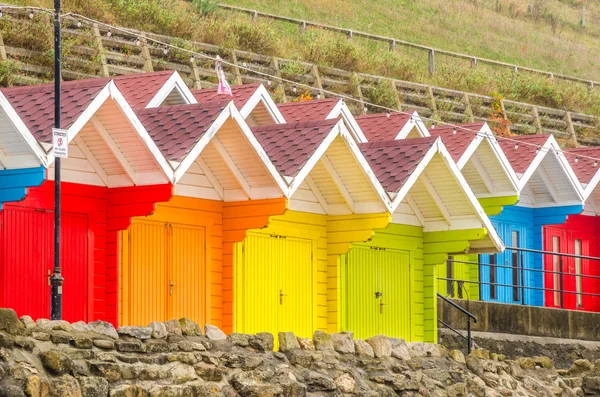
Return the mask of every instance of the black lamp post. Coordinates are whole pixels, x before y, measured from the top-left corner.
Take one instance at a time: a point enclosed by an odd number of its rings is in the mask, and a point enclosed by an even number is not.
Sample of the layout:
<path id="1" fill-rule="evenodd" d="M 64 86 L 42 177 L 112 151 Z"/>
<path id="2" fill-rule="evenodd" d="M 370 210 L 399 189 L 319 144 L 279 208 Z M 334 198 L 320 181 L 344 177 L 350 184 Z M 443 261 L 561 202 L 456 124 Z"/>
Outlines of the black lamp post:
<path id="1" fill-rule="evenodd" d="M 60 211 L 61 205 L 60 200 L 61 184 L 61 158 L 55 155 L 55 195 L 54 216 L 55 220 L 54 225 L 54 266 L 53 273 L 50 280 L 51 284 L 51 320 L 62 320 L 62 291 L 64 279 L 61 274 L 60 257 Z M 55 120 L 55 129 L 61 129 L 61 94 L 60 90 L 61 78 L 61 42 L 60 19 L 61 0 L 55 0 L 54 35 L 54 54 L 55 108 L 54 116 Z"/>

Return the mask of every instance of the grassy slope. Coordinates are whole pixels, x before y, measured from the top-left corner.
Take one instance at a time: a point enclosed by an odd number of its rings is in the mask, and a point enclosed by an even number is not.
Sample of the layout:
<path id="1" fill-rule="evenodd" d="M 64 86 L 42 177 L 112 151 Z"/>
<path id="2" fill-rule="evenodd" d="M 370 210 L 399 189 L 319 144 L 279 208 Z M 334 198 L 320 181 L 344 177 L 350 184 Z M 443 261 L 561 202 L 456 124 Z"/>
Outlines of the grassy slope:
<path id="1" fill-rule="evenodd" d="M 600 79 L 600 47 L 598 43 L 600 35 L 600 1 L 587 1 L 586 29 L 579 26 L 582 0 L 534 0 L 538 7 L 534 16 L 527 16 L 528 0 L 501 0 L 502 7 L 500 13 L 493 10 L 496 0 L 478 0 L 479 7 L 474 6 L 475 0 L 221 0 L 225 3 L 272 13 L 394 37 L 421 44 L 531 67 L 593 79 Z"/>

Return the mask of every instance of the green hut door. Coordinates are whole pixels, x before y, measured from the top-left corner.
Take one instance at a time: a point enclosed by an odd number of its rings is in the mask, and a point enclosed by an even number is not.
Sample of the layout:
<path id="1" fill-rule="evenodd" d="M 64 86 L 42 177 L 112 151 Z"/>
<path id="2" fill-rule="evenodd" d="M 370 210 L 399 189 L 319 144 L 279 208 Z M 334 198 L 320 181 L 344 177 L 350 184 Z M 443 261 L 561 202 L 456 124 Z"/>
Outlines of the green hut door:
<path id="1" fill-rule="evenodd" d="M 353 247 L 346 256 L 342 279 L 345 283 L 344 293 L 345 309 L 345 330 L 354 332 L 356 338 L 366 338 L 379 334 L 410 340 L 411 333 L 410 324 L 411 319 L 410 294 L 410 268 L 409 253 L 404 251 L 371 247 Z"/>

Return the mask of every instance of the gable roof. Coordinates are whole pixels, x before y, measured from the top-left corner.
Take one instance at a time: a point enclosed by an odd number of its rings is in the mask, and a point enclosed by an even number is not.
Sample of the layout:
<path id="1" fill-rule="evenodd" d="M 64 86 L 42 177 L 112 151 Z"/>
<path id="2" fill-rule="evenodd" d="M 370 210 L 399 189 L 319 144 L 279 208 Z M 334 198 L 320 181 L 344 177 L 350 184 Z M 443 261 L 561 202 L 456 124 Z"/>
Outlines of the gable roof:
<path id="1" fill-rule="evenodd" d="M 336 98 L 325 98 L 325 99 L 285 103 L 277 105 L 287 123 L 311 120 L 325 120 L 341 99 Z"/>
<path id="2" fill-rule="evenodd" d="M 166 159 L 170 161 L 180 162 L 207 131 L 227 106 L 228 102 L 208 102 L 186 105 L 164 106 L 153 108 L 141 109 L 136 112 L 140 120 Z"/>
<path id="3" fill-rule="evenodd" d="M 406 138 L 415 127 L 419 136 L 425 137 L 430 135 L 417 112 L 413 110 L 406 112 L 400 112 L 380 113 L 361 115 L 356 117 L 356 121 L 368 141 L 382 141 Z"/>
<path id="4" fill-rule="evenodd" d="M 170 70 L 166 71 L 127 75 L 120 76 L 112 78 L 116 85 L 123 95 L 129 106 L 135 109 L 140 108 L 145 108 L 156 94 L 176 72 Z"/>
<path id="5" fill-rule="evenodd" d="M 380 182 L 386 191 L 397 193 L 417 167 L 420 162 L 424 159 L 427 153 L 437 139 L 436 137 L 421 138 L 363 143 L 359 145 L 362 152 Z"/>
<path id="6" fill-rule="evenodd" d="M 546 145 L 553 135 L 548 134 L 533 134 L 535 135 L 519 136 L 515 136 L 508 139 L 500 139 L 499 142 L 501 147 L 514 170 L 517 174 L 524 174 L 530 167 L 540 151 L 538 149 Z M 516 146 L 522 141 L 524 144 Z"/>
<path id="7" fill-rule="evenodd" d="M 259 142 L 266 152 L 277 169 L 279 173 L 287 177 L 295 177 L 338 122 L 337 120 L 320 120 L 318 121 L 308 121 L 276 125 L 253 127 L 252 130 Z"/>
<path id="8" fill-rule="evenodd" d="M 235 105 L 239 108 L 242 108 L 248 101 L 261 84 L 244 84 L 246 85 L 231 86 L 233 96 L 231 97 L 227 95 L 217 93 L 217 88 L 209 88 L 197 90 L 192 90 L 192 93 L 199 103 L 207 102 L 224 101 L 228 102 L 233 100 Z"/>
<path id="9" fill-rule="evenodd" d="M 454 161 L 458 163 L 461 158 L 471 144 L 477 137 L 477 133 L 487 124 L 483 122 L 476 123 L 462 124 L 455 126 L 451 126 L 445 125 L 429 129 L 430 135 L 441 137 L 443 142 Z"/>
<path id="10" fill-rule="evenodd" d="M 600 147 L 581 147 L 579 148 L 571 148 L 563 149 L 563 151 L 569 154 L 566 157 L 582 185 L 586 185 L 590 184 L 599 171 L 598 162 L 590 158 L 600 159 Z M 586 156 L 584 157 L 578 157 L 577 155 Z"/>

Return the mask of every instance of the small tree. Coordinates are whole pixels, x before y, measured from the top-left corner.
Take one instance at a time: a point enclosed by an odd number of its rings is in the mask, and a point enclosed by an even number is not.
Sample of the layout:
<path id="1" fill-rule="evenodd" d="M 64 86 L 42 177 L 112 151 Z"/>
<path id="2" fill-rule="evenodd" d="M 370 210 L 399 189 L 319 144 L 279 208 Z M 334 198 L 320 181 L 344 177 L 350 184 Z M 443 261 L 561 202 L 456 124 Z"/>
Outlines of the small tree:
<path id="1" fill-rule="evenodd" d="M 218 0 L 192 0 L 192 4 L 198 14 L 202 17 L 206 17 L 211 16 L 217 12 L 218 8 Z"/>

